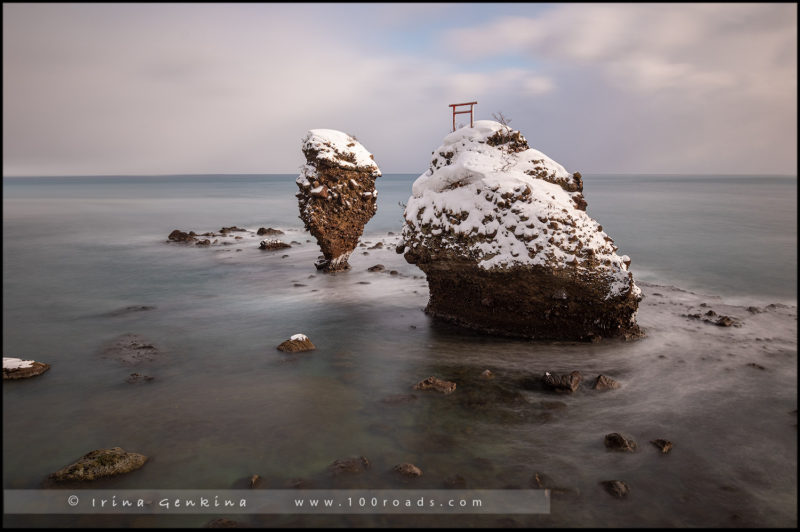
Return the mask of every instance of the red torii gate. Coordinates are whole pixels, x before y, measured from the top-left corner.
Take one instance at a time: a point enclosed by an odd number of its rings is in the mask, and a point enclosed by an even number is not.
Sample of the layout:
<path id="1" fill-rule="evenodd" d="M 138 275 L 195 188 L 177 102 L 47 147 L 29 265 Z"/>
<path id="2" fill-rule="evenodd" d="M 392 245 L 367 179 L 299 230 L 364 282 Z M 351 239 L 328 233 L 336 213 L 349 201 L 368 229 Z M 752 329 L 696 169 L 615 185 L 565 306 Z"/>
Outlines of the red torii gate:
<path id="1" fill-rule="evenodd" d="M 455 104 L 449 104 L 453 111 L 453 132 L 456 129 L 455 124 L 455 118 L 456 114 L 470 114 L 470 127 L 473 127 L 473 106 L 477 104 L 477 100 L 472 102 L 461 103 Z M 470 106 L 469 110 L 457 111 L 456 110 L 457 107 L 466 106 L 468 105 Z"/>

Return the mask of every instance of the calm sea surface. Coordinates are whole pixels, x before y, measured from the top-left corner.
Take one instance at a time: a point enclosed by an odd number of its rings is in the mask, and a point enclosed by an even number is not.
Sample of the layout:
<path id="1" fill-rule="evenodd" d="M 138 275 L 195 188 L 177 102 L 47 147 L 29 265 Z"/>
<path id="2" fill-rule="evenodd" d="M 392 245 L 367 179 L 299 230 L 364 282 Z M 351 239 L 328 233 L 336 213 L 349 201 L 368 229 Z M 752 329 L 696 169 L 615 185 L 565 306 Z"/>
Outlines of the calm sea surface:
<path id="1" fill-rule="evenodd" d="M 633 260 L 631 269 L 647 294 L 638 316 L 649 336 L 633 343 L 543 344 L 476 336 L 432 321 L 423 313 L 428 289 L 421 272 L 390 249 L 357 248 L 350 272 L 320 276 L 312 265 L 320 251 L 299 220 L 294 175 L 3 178 L 3 355 L 47 361 L 53 369 L 38 378 L 3 385 L 3 487 L 36 488 L 45 476 L 93 449 L 120 446 L 152 457 L 142 470 L 114 479 L 111 488 L 228 488 L 257 473 L 275 488 L 294 478 L 308 478 L 325 488 L 325 467 L 338 457 L 366 455 L 375 467 L 362 481 L 366 487 L 392 487 L 391 466 L 412 461 L 425 471 L 417 487 L 440 488 L 445 477 L 460 474 L 471 488 L 528 487 L 533 472 L 544 472 L 574 494 L 553 499 L 551 516 L 514 517 L 522 526 L 796 526 L 797 180 L 790 176 L 584 176 L 587 211 Z M 366 227 L 362 243 L 394 245 L 414 175 L 389 174 L 378 179 L 378 212 Z M 164 243 L 173 228 L 201 233 L 230 226 L 281 228 L 293 248 L 274 253 L 259 251 L 255 235 L 205 248 Z M 521 386 L 526 375 L 579 369 L 589 379 L 603 372 L 623 382 L 622 389 L 600 395 L 588 386 L 574 396 L 553 396 Z M 433 518 L 280 516 L 254 525 L 498 525 L 497 517 L 438 520 Z M 4 524 L 201 526 L 209 516 L 43 518 L 5 516 Z M 104 347 L 124 333 L 138 334 L 164 351 L 159 362 L 131 368 L 100 356 Z M 415 402 L 391 406 L 380 401 L 388 395 L 410 393 L 412 384 L 432 374 L 459 382 L 458 392 L 446 397 L 417 392 Z M 687 319 L 685 314 L 706 309 L 700 303 L 742 320 L 741 328 L 722 328 Z M 640 452 L 627 456 L 604 451 L 603 435 L 618 430 L 639 440 Z M 319 348 L 310 354 L 285 355 L 274 348 L 294 333 L 306 333 Z M 633 491 L 622 513 L 597 482 L 620 477 Z M 672 454 L 662 457 L 646 442 L 657 437 L 676 442 Z M 473 378 L 488 367 L 497 374 L 493 389 L 483 389 Z M 128 384 L 125 378 L 134 371 L 156 377 L 151 383 Z M 365 271 L 378 262 L 399 275 Z M 141 312 L 116 313 L 134 304 L 155 307 Z"/>

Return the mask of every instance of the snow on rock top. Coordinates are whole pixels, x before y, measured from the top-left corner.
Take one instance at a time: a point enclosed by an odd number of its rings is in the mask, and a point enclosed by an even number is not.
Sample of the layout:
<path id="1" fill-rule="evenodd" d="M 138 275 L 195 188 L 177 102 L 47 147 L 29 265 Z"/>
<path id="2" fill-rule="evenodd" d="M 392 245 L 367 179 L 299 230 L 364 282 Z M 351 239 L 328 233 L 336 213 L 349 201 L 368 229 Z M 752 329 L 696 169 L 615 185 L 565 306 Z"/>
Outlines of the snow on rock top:
<path id="1" fill-rule="evenodd" d="M 403 241 L 413 253 L 421 252 L 472 260 L 485 270 L 504 269 L 516 266 L 537 265 L 553 268 L 575 267 L 602 273 L 609 281 L 609 297 L 640 291 L 633 282 L 624 259 L 616 254 L 616 246 L 598 223 L 586 214 L 580 173 L 568 173 L 564 167 L 541 152 L 529 147 L 525 138 L 517 131 L 495 121 L 479 120 L 472 127 L 460 129 L 446 136 L 441 146 L 434 152 L 430 168 L 415 181 L 404 215 Z"/>
<path id="2" fill-rule="evenodd" d="M 33 366 L 34 362 L 33 360 L 24 360 L 17 358 L 3 357 L 3 369 L 15 369 L 28 368 Z"/>
<path id="3" fill-rule="evenodd" d="M 290 340 L 295 341 L 303 341 L 308 340 L 308 338 L 305 334 L 297 333 L 299 334 L 295 334 L 290 337 Z"/>
<path id="4" fill-rule="evenodd" d="M 303 152 L 311 151 L 316 152 L 316 158 L 328 161 L 339 167 L 347 169 L 353 169 L 357 168 L 371 170 L 373 176 L 378 177 L 381 173 L 370 152 L 353 137 L 340 131 L 329 129 L 314 129 L 309 131 L 303 141 Z"/>

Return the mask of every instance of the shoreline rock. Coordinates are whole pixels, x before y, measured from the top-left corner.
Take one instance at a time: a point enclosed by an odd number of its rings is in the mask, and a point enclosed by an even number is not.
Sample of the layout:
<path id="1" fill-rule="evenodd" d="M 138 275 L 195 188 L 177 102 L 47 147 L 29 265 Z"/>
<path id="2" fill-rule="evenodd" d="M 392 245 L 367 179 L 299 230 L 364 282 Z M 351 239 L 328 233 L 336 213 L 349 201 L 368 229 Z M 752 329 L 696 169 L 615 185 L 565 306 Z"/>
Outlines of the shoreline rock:
<path id="1" fill-rule="evenodd" d="M 381 173 L 372 156 L 354 137 L 335 130 L 315 129 L 309 131 L 303 140 L 302 151 L 307 161 L 296 181 L 300 190 L 297 194 L 301 218 L 305 227 L 316 239 L 324 256 L 314 264 L 317 269 L 326 272 L 344 271 L 350 268 L 348 261 L 350 255 L 356 247 L 366 224 L 377 211 L 377 192 L 375 188 L 375 180 Z"/>
<path id="2" fill-rule="evenodd" d="M 545 388 L 560 393 L 574 393 L 578 388 L 582 380 L 582 374 L 578 371 L 573 371 L 567 375 L 560 375 L 548 372 L 542 377 L 542 382 Z"/>
<path id="3" fill-rule="evenodd" d="M 599 375 L 596 379 L 594 384 L 593 389 L 601 391 L 619 389 L 621 386 L 617 381 L 611 378 L 604 375 Z"/>
<path id="4" fill-rule="evenodd" d="M 357 474 L 365 472 L 371 468 L 371 463 L 365 456 L 357 456 L 336 460 L 328 466 L 328 472 L 334 476 L 337 476 L 345 474 Z"/>
<path id="5" fill-rule="evenodd" d="M 546 340 L 589 340 L 608 337 L 635 338 L 643 333 L 634 320 L 642 296 L 629 271 L 630 258 L 617 255 L 617 248 L 599 224 L 586 214 L 581 174 L 571 173 L 542 153 L 529 147 L 522 134 L 496 122 L 483 120 L 449 134 L 433 156 L 430 169 L 416 180 L 405 210 L 402 240 L 395 249 L 427 275 L 430 296 L 426 312 L 435 317 L 488 334 Z"/>
<path id="6" fill-rule="evenodd" d="M 285 243 L 279 240 L 275 239 L 267 239 L 261 241 L 259 245 L 259 249 L 264 250 L 273 251 L 282 249 L 291 248 L 291 245 Z"/>

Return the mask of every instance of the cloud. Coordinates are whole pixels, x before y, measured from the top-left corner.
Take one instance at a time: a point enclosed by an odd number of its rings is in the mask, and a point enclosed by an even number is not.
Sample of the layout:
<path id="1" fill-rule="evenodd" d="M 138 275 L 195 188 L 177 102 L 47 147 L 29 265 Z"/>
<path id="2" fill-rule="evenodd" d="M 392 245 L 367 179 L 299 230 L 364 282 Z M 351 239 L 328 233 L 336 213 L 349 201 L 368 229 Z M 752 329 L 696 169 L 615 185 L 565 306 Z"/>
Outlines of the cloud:
<path id="1" fill-rule="evenodd" d="M 461 60 L 484 60 L 516 54 L 537 65 L 541 74 L 553 80 L 559 89 L 552 103 L 564 109 L 564 118 L 573 121 L 577 130 L 596 139 L 595 144 L 586 144 L 583 159 L 591 167 L 617 171 L 694 172 L 794 172 L 797 162 L 797 6 L 788 4 L 572 4 L 552 6 L 536 16 L 501 16 L 481 24 L 444 31 L 441 44 Z M 554 123 L 551 138 L 559 147 L 568 141 L 561 125 Z M 625 129 L 610 132 L 605 129 L 610 124 L 624 124 Z M 627 131 L 636 131 L 639 139 L 626 138 Z M 611 140 L 624 149 L 612 149 Z M 623 154 L 636 145 L 636 153 Z"/>

